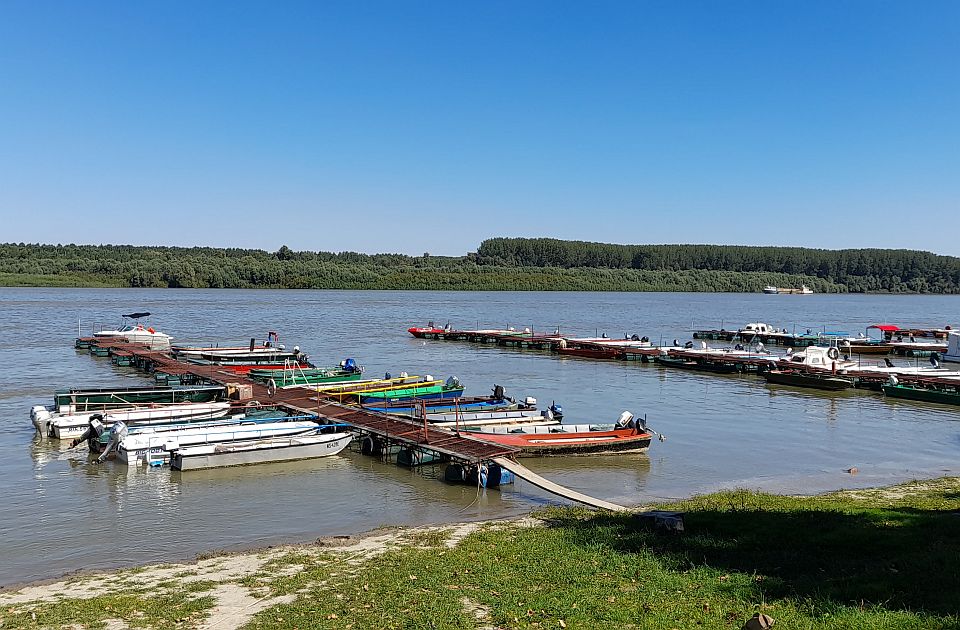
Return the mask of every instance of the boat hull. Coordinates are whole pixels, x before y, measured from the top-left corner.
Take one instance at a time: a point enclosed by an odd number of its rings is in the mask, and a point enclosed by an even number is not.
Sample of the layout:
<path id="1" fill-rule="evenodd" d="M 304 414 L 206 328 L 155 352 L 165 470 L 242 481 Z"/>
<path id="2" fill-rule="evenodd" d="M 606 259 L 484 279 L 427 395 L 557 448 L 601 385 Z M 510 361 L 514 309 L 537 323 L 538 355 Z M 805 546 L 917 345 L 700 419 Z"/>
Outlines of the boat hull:
<path id="1" fill-rule="evenodd" d="M 885 395 L 892 397 L 919 401 L 955 405 L 960 405 L 960 391 L 956 390 L 951 391 L 928 388 L 920 388 L 901 385 L 884 385 L 882 389 Z"/>
<path id="2" fill-rule="evenodd" d="M 844 390 L 853 387 L 854 383 L 852 379 L 840 377 L 794 372 L 768 371 L 763 374 L 767 382 L 774 384 L 834 391 Z"/>
<path id="3" fill-rule="evenodd" d="M 325 457 L 338 454 L 347 447 L 352 439 L 352 435 L 345 433 L 337 433 L 301 437 L 264 439 L 248 445 L 238 443 L 199 448 L 185 448 L 174 451 L 171 455 L 171 467 L 175 470 L 185 471 L 301 460 Z"/>
<path id="4" fill-rule="evenodd" d="M 631 429 L 617 429 L 605 431 L 557 432 L 555 428 L 549 428 L 550 432 L 542 432 L 535 429 L 528 433 L 514 433 L 464 432 L 475 438 L 521 449 L 517 456 L 534 457 L 541 456 L 618 454 L 643 452 L 648 449 L 653 435 L 646 431 Z"/>
<path id="5" fill-rule="evenodd" d="M 182 407 L 121 410 L 103 415 L 103 423 L 108 426 L 119 420 L 131 427 L 179 422 L 186 422 L 222 418 L 230 412 L 230 403 L 223 403 L 207 403 L 188 404 Z M 56 439 L 71 439 L 81 436 L 87 429 L 92 416 L 101 414 L 89 413 L 55 418 L 47 422 L 47 436 Z"/>
<path id="6" fill-rule="evenodd" d="M 54 406 L 62 413 L 76 413 L 101 411 L 130 406 L 148 404 L 192 402 L 212 402 L 223 396 L 226 388 L 219 386 L 209 387 L 190 387 L 180 388 L 158 387 L 82 390 L 58 392 L 55 396 Z"/>

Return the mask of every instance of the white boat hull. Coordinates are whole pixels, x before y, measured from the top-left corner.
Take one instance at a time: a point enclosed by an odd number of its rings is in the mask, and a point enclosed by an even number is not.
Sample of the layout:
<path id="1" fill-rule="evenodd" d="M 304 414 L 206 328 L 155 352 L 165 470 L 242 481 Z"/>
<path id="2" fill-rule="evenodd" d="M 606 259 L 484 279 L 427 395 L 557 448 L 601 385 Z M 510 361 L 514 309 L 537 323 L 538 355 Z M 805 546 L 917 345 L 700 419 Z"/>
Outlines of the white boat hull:
<path id="1" fill-rule="evenodd" d="M 187 428 L 180 430 L 151 433 L 148 428 L 128 436 L 121 441 L 117 449 L 117 460 L 132 465 L 158 460 L 168 461 L 170 452 L 182 447 L 213 443 L 260 439 L 314 433 L 318 427 L 316 423 L 309 421 L 285 421 L 280 422 L 236 424 L 205 428 Z"/>
<path id="2" fill-rule="evenodd" d="M 176 449 L 171 455 L 171 465 L 173 469 L 184 471 L 288 461 L 317 458 L 336 455 L 346 448 L 353 437 L 347 432 L 315 435 L 266 439 L 215 445 L 208 445 Z"/>
<path id="3" fill-rule="evenodd" d="M 190 403 L 165 407 L 143 408 L 134 408 L 127 410 L 118 410 L 105 415 L 101 412 L 58 416 L 51 416 L 46 422 L 46 430 L 42 429 L 38 422 L 38 429 L 53 439 L 71 439 L 81 436 L 86 430 L 92 417 L 101 414 L 103 423 L 108 426 L 118 421 L 122 421 L 129 426 L 140 426 L 178 421 L 184 421 L 214 419 L 226 416 L 230 410 L 230 403 L 224 402 L 215 403 Z"/>

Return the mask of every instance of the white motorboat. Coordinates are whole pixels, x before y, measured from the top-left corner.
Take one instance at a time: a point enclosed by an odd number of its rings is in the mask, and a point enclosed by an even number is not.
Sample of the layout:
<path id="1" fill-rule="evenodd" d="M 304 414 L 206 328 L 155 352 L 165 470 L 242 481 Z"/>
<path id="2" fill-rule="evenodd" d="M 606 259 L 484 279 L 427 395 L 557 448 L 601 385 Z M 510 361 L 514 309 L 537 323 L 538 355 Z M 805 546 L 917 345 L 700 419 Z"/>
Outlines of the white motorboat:
<path id="1" fill-rule="evenodd" d="M 231 406 L 230 402 L 214 402 L 210 403 L 178 403 L 167 405 L 143 406 L 112 410 L 108 413 L 102 412 L 58 415 L 42 407 L 36 411 L 34 422 L 41 433 L 55 439 L 72 439 L 80 436 L 85 432 L 94 416 L 100 416 L 104 425 L 109 426 L 120 420 L 129 426 L 139 426 L 168 423 L 175 421 L 213 419 L 225 416 L 229 413 Z"/>
<path id="2" fill-rule="evenodd" d="M 951 377 L 960 376 L 960 371 L 941 367 L 932 361 L 930 365 L 898 366 L 889 358 L 885 358 L 880 362 L 853 361 L 849 359 L 849 355 L 842 354 L 837 347 L 809 346 L 801 351 L 789 354 L 778 361 L 779 366 L 800 367 L 809 367 L 840 372 L 870 372 L 889 375 Z"/>
<path id="3" fill-rule="evenodd" d="M 171 451 L 187 446 L 221 442 L 226 442 L 308 434 L 316 432 L 318 424 L 312 421 L 296 421 L 292 421 L 234 423 L 211 427 L 185 428 L 173 431 L 154 430 L 148 427 L 143 428 L 134 433 L 120 437 L 117 447 L 117 459 L 130 465 L 159 459 L 166 462 Z"/>
<path id="4" fill-rule="evenodd" d="M 124 318 L 133 319 L 134 323 L 122 325 L 115 329 L 104 329 L 94 332 L 93 336 L 98 339 L 123 338 L 129 342 L 143 344 L 154 350 L 168 350 L 171 346 L 171 336 L 157 331 L 151 327 L 140 324 L 139 319 L 151 315 L 147 312 L 123 315 Z"/>
<path id="5" fill-rule="evenodd" d="M 335 433 L 257 439 L 177 448 L 170 453 L 169 457 L 172 469 L 184 471 L 233 466 L 307 459 L 336 455 L 349 445 L 352 438 L 350 433 L 339 432 Z"/>

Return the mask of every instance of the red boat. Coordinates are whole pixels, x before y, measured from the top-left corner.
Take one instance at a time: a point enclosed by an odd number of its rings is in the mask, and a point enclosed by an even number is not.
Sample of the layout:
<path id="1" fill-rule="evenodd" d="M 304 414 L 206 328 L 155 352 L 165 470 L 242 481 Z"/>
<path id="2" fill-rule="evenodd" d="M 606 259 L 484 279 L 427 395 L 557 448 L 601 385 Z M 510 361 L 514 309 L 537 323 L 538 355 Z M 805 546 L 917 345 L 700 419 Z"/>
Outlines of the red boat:
<path id="1" fill-rule="evenodd" d="M 432 336 L 445 333 L 450 331 L 450 327 L 443 328 L 439 328 L 435 326 L 434 322 L 430 321 L 426 327 L 412 327 L 408 329 L 408 332 L 416 338 L 423 338 L 428 336 Z"/>
<path id="2" fill-rule="evenodd" d="M 301 363 L 292 365 L 280 363 L 281 364 L 247 364 L 229 365 L 225 364 L 217 367 L 220 369 L 232 371 L 235 373 L 244 375 L 255 369 L 258 370 L 281 370 L 286 369 L 295 370 L 299 368 L 307 369 L 313 367 L 311 363 Z"/>
<path id="3" fill-rule="evenodd" d="M 480 431 L 460 431 L 478 439 L 521 449 L 520 456 L 573 455 L 643 452 L 649 448 L 653 433 L 639 423 L 627 428 L 620 425 L 568 425 L 560 424 L 544 426 L 492 426 Z"/>

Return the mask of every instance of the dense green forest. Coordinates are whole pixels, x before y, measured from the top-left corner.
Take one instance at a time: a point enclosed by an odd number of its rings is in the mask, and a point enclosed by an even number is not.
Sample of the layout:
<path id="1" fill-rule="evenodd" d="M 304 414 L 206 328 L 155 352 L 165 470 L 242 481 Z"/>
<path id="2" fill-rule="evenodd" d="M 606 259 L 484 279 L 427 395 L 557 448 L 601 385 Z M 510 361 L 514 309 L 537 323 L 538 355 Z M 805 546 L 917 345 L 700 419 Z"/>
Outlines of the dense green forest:
<path id="1" fill-rule="evenodd" d="M 714 245 L 619 245 L 550 239 L 496 238 L 483 241 L 476 255 L 478 262 L 493 265 L 573 268 L 595 268 L 661 271 L 718 270 L 737 272 L 760 272 L 810 276 L 841 286 L 852 293 L 869 291 L 955 293 L 960 292 L 960 258 L 913 250 L 861 249 L 830 250 L 789 247 L 724 246 Z"/>
<path id="2" fill-rule="evenodd" d="M 668 291 L 758 292 L 766 285 L 797 287 L 804 283 L 818 292 L 874 291 L 960 293 L 960 259 L 909 250 L 820 250 L 797 248 L 685 245 L 615 245 L 546 239 L 495 239 L 482 242 L 477 252 L 458 257 L 294 251 L 284 246 L 275 252 L 234 248 L 9 244 L 0 245 L 0 286 L 105 286 L 128 287 L 394 289 L 493 290 Z"/>

